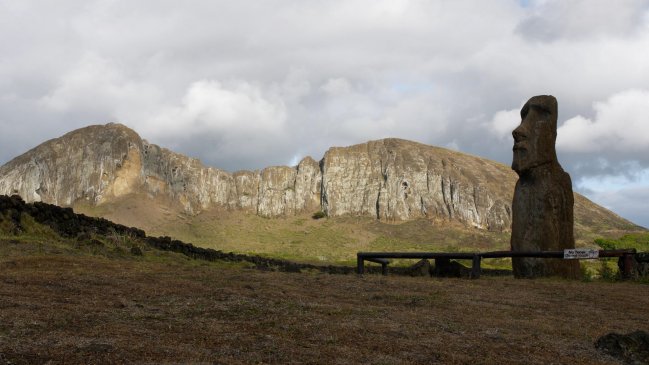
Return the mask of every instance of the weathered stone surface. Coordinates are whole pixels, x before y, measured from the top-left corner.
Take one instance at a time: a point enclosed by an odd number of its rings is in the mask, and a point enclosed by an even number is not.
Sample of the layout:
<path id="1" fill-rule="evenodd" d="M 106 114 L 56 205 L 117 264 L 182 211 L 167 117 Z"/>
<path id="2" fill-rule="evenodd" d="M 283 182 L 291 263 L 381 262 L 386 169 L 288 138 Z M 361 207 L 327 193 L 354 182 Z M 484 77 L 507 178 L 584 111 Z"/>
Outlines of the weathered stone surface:
<path id="1" fill-rule="evenodd" d="M 435 264 L 431 271 L 431 276 L 444 277 L 460 277 L 469 275 L 470 269 L 466 267 L 457 261 L 446 258 L 435 258 Z"/>
<path id="2" fill-rule="evenodd" d="M 649 252 L 640 252 L 633 255 L 633 263 L 632 261 L 633 268 L 631 274 L 631 278 L 649 278 Z M 618 260 L 618 266 L 620 273 L 624 271 L 624 257 L 620 257 Z"/>
<path id="3" fill-rule="evenodd" d="M 328 216 L 353 215 L 367 215 L 386 220 L 405 220 L 424 217 L 435 220 L 454 220 L 480 229 L 507 230 L 511 227 L 511 204 L 516 175 L 507 166 L 488 160 L 444 149 L 398 139 L 385 139 L 352 146 L 331 148 L 320 162 L 306 156 L 296 167 L 271 167 L 258 171 L 240 171 L 232 173 L 203 165 L 199 160 L 181 155 L 142 140 L 134 131 L 122 125 L 113 123 L 83 128 L 46 142 L 0 167 L 0 194 L 19 194 L 27 201 L 42 201 L 67 207 L 80 202 L 99 205 L 123 198 L 134 192 L 177 205 L 190 214 L 217 207 L 232 210 L 242 210 L 268 217 L 325 211 Z M 576 211 L 619 226 L 631 224 L 578 195 L 576 199 Z"/>
<path id="4" fill-rule="evenodd" d="M 71 132 L 59 138 L 48 141 L 11 161 L 0 168 L 0 193 L 9 195 L 18 194 L 28 201 L 42 201 L 64 206 L 68 206 L 78 199 L 85 199 L 98 203 L 111 198 L 128 194 L 140 185 L 142 177 L 140 173 L 142 163 L 139 152 L 142 147 L 141 140 L 135 132 L 126 128 L 117 128 L 112 124 L 105 126 L 93 126 Z"/>
<path id="5" fill-rule="evenodd" d="M 575 244 L 573 232 L 573 194 L 570 176 L 561 167 L 556 157 L 555 146 L 557 123 L 557 100 L 551 96 L 535 96 L 530 99 L 521 110 L 522 123 L 513 132 L 514 141 L 512 169 L 520 176 L 516 184 L 512 206 L 512 224 L 511 247 L 513 251 L 547 251 L 574 248 Z M 532 277 L 557 275 L 576 279 L 579 275 L 579 262 L 574 260 L 528 258 L 513 258 L 513 270 L 516 277 Z"/>
<path id="6" fill-rule="evenodd" d="M 596 341 L 595 346 L 597 349 L 615 358 L 624 362 L 624 364 L 649 364 L 649 333 L 642 331 L 636 331 L 628 334 L 624 334 L 610 333 L 601 337 Z"/>
<path id="7" fill-rule="evenodd" d="M 414 277 L 419 276 L 432 276 L 433 272 L 432 271 L 433 269 L 431 265 L 429 260 L 423 259 L 413 265 L 409 267 L 405 270 L 407 274 Z"/>
<path id="8" fill-rule="evenodd" d="M 373 215 L 379 219 L 402 220 L 424 217 L 433 217 L 457 220 L 476 227 L 495 230 L 508 229 L 511 217 L 509 205 L 502 197 L 507 195 L 496 182 L 511 180 L 511 174 L 503 166 L 490 161 L 452 151 L 397 139 L 384 139 L 350 147 L 330 149 L 325 155 L 323 162 L 322 198 L 324 211 L 330 216 L 347 214 L 358 215 Z"/>
<path id="9" fill-rule="evenodd" d="M 257 172 L 245 171 L 238 171 L 233 174 L 233 178 L 235 183 L 236 198 L 235 205 L 242 209 L 249 210 L 254 210 L 256 213 L 259 200 L 258 194 L 261 177 Z"/>
<path id="10" fill-rule="evenodd" d="M 259 193 L 258 215 L 269 217 L 284 215 L 291 215 L 295 213 L 295 181 L 297 174 L 296 169 L 284 166 L 279 167 L 270 167 L 261 171 L 261 181 Z"/>
<path id="11" fill-rule="evenodd" d="M 219 169 L 204 166 L 199 160 L 181 155 L 142 140 L 142 148 L 139 152 L 143 161 L 141 173 L 145 183 L 143 187 L 145 191 L 153 195 L 162 194 L 170 197 L 175 201 L 181 204 L 188 213 L 195 213 L 214 205 L 229 207 L 236 205 L 236 188 L 232 174 Z"/>
<path id="12" fill-rule="evenodd" d="M 80 129 L 44 143 L 36 148 L 0 167 L 0 194 L 19 194 L 27 201 L 42 201 L 67 207 L 80 200 L 97 205 L 134 192 L 145 192 L 153 197 L 162 195 L 181 205 L 187 213 L 198 213 L 202 210 L 217 206 L 233 209 L 249 210 L 268 217 L 294 214 L 302 210 L 319 210 L 321 173 L 318 163 L 309 157 L 303 159 L 297 167 L 272 167 L 259 171 L 241 171 L 233 174 L 219 169 L 205 166 L 198 160 L 181 155 L 143 140 L 132 130 L 120 124 L 111 123 L 103 126 L 92 126 Z"/>
<path id="13" fill-rule="evenodd" d="M 294 187 L 296 196 L 295 207 L 295 211 L 303 211 L 312 212 L 319 211 L 321 206 L 321 189 L 322 175 L 319 163 L 310 157 L 306 157 L 297 165 L 297 174 Z"/>

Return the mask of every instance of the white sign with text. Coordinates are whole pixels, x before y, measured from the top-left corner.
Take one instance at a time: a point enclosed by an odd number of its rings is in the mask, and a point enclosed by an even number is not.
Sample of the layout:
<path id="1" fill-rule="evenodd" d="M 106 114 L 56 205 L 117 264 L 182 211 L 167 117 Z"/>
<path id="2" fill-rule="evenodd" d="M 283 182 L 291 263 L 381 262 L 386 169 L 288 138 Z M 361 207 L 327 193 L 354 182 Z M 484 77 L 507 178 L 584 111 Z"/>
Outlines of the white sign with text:
<path id="1" fill-rule="evenodd" d="M 564 259 L 595 259 L 599 257 L 599 250 L 593 249 L 564 249 Z"/>

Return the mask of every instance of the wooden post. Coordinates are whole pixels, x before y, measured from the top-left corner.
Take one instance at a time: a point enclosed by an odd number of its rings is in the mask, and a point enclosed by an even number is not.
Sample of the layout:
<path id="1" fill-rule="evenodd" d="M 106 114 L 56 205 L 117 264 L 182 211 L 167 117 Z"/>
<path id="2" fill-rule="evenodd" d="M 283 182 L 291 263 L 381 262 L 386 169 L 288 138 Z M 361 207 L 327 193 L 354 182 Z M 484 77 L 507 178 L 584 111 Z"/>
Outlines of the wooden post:
<path id="1" fill-rule="evenodd" d="M 388 270 L 387 268 L 388 262 L 383 262 L 381 263 L 382 267 L 382 274 L 383 276 L 387 276 L 388 274 Z"/>
<path id="2" fill-rule="evenodd" d="M 622 276 L 623 279 L 631 279 L 633 275 L 633 254 L 627 253 L 625 253 L 622 258 L 623 267 Z"/>
<path id="3" fill-rule="evenodd" d="M 361 254 L 357 254 L 357 274 L 359 275 L 363 275 L 364 273 L 364 259 L 362 255 Z"/>
<path id="4" fill-rule="evenodd" d="M 480 278 L 481 272 L 481 256 L 479 255 L 474 255 L 472 261 L 472 266 L 471 277 L 472 279 L 476 279 Z"/>

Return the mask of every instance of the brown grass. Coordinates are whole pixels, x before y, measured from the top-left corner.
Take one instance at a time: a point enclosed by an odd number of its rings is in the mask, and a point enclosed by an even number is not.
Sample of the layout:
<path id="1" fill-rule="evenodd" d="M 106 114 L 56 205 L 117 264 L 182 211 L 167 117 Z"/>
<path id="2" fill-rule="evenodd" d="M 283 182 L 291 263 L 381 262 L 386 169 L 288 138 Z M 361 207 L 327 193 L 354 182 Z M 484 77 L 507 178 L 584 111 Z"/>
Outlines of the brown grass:
<path id="1" fill-rule="evenodd" d="M 595 350 L 593 344 L 598 337 L 612 331 L 627 333 L 638 329 L 649 330 L 649 286 L 636 283 L 571 282 L 558 280 L 517 280 L 510 278 L 483 278 L 478 280 L 390 277 L 262 272 L 233 264 L 192 261 L 178 255 L 148 251 L 141 257 L 106 257 L 66 250 L 56 245 L 29 243 L 3 240 L 0 246 L 0 360 L 16 364 L 135 363 L 314 364 L 428 364 L 432 363 L 471 364 L 612 364 L 616 362 Z"/>

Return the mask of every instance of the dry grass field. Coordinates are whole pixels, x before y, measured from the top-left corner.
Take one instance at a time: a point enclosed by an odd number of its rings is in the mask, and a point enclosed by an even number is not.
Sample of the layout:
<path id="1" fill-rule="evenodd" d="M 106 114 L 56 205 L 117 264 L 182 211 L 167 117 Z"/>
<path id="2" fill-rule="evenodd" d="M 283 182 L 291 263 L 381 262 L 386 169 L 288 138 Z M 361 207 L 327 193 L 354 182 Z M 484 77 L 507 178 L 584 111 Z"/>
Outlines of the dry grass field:
<path id="1" fill-rule="evenodd" d="M 0 364 L 104 364 L 108 363 L 289 364 L 617 364 L 615 360 L 597 351 L 593 344 L 598 337 L 610 332 L 626 333 L 637 330 L 649 330 L 649 285 L 630 282 L 584 282 L 553 279 L 523 280 L 484 277 L 478 280 L 395 277 L 264 272 L 239 264 L 191 260 L 179 255 L 145 248 L 143 256 L 135 256 L 117 246 L 80 247 L 74 243 L 28 238 L 0 240 Z"/>

